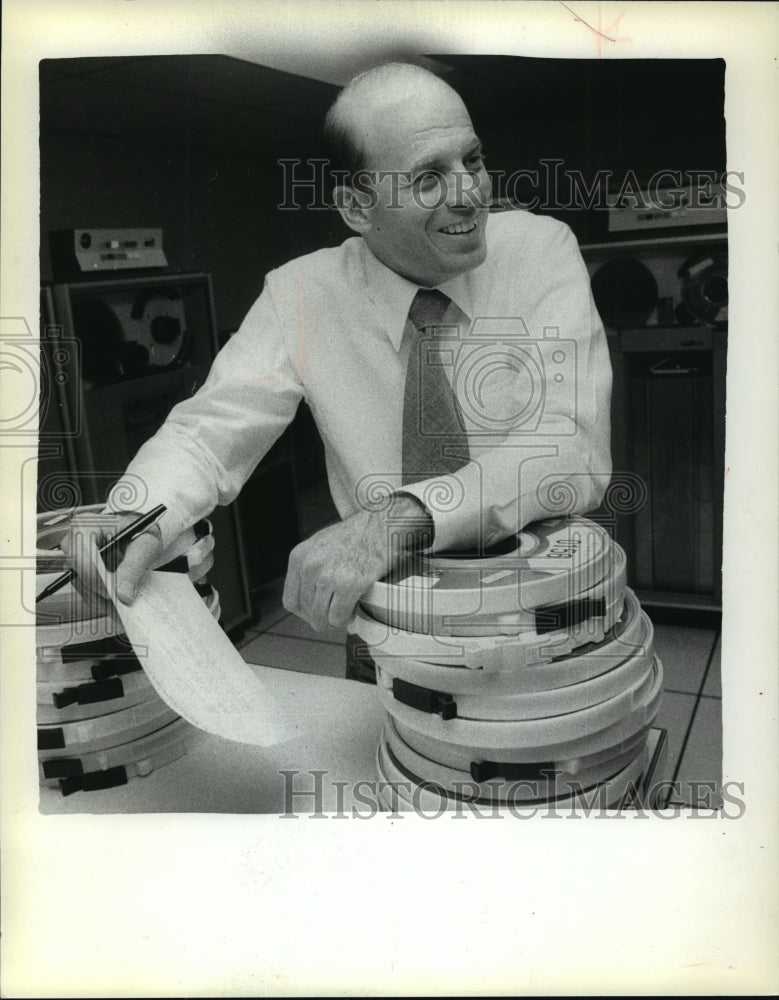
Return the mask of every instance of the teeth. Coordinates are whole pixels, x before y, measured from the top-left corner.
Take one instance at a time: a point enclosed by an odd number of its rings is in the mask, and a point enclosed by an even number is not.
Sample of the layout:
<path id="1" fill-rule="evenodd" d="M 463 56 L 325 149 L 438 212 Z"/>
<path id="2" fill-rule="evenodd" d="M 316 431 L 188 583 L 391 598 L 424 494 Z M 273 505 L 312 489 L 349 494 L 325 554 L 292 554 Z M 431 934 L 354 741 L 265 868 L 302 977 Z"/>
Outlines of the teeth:
<path id="1" fill-rule="evenodd" d="M 446 227 L 441 230 L 443 233 L 450 234 L 460 234 L 467 233 L 475 229 L 476 224 L 472 222 L 470 223 L 462 223 Z"/>

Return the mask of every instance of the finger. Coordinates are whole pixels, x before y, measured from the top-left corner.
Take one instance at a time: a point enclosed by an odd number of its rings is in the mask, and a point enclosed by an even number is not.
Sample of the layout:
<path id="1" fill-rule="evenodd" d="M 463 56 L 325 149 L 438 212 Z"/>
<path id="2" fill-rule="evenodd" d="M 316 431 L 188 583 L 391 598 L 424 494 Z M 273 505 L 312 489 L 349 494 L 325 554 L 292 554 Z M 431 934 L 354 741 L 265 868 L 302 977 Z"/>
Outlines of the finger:
<path id="1" fill-rule="evenodd" d="M 91 554 L 92 546 L 101 547 L 136 518 L 136 514 L 124 514 L 108 513 L 98 514 L 75 514 L 59 544 L 66 557 L 66 561 L 76 574 L 75 588 L 87 601 L 96 593 L 104 600 L 107 594 Z M 112 560 L 104 560 L 104 564 L 109 570 L 113 570 L 117 561 L 122 558 L 120 553 Z"/>
<path id="2" fill-rule="evenodd" d="M 118 599 L 124 604 L 129 605 L 135 600 L 139 586 L 159 555 L 161 548 L 160 530 L 156 526 L 132 541 L 127 547 L 122 560 L 116 572 L 116 590 Z"/>
<path id="3" fill-rule="evenodd" d="M 93 551 L 101 545 L 116 530 L 116 518 L 108 522 L 91 520 L 78 521 L 75 517 L 71 523 L 69 532 L 62 539 L 61 546 L 68 562 L 75 572 L 76 576 L 74 583 L 78 592 L 88 605 L 96 595 L 106 599 L 107 594 L 97 572 L 93 558 Z"/>
<path id="4" fill-rule="evenodd" d="M 317 631 L 324 631 L 329 625 L 329 611 L 334 595 L 333 587 L 321 582 L 316 589 L 309 605 L 303 608 L 310 625 Z"/>
<path id="5" fill-rule="evenodd" d="M 214 554 L 212 550 L 200 561 L 194 566 L 190 568 L 188 574 L 190 579 L 199 581 L 210 573 L 214 564 Z"/>
<path id="6" fill-rule="evenodd" d="M 299 599 L 299 594 L 300 580 L 293 549 L 293 553 L 290 556 L 282 599 L 283 606 L 289 611 L 298 615 L 300 606 Z"/>
<path id="7" fill-rule="evenodd" d="M 115 575 L 110 569 L 107 573 L 103 555 L 99 551 L 94 535 L 90 540 L 91 543 L 88 552 L 90 571 L 90 577 L 98 581 L 100 593 L 94 592 L 91 596 L 93 609 L 99 607 L 103 609 L 103 613 L 110 612 L 116 601 Z"/>
<path id="8" fill-rule="evenodd" d="M 298 599 L 298 614 L 314 628 L 318 630 L 321 626 L 317 624 L 324 603 L 324 612 L 326 616 L 326 606 L 325 602 L 329 603 L 332 591 L 319 577 L 319 573 L 310 567 L 306 567 L 305 572 L 300 574 L 300 579 Z"/>
<path id="9" fill-rule="evenodd" d="M 328 624 L 332 627 L 338 628 L 344 626 L 353 616 L 360 595 L 352 590 L 334 594 L 329 608 L 328 617 Z"/>

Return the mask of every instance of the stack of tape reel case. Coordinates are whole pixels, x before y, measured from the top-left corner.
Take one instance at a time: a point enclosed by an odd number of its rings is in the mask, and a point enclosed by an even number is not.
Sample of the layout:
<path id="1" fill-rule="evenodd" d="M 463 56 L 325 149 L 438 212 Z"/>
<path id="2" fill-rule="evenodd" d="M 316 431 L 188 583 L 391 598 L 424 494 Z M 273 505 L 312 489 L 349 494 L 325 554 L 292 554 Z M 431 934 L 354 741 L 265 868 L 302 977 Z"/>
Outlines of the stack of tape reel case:
<path id="1" fill-rule="evenodd" d="M 175 713 L 159 696 L 151 684 L 111 605 L 94 614 L 70 583 L 36 606 L 37 735 L 40 784 L 60 789 L 63 795 L 114 787 L 143 776 L 179 758 L 207 736 Z M 161 555 L 157 569 L 188 574 L 213 616 L 220 618 L 219 596 L 206 577 L 213 563 L 214 544 L 210 521 L 203 520 L 181 534 Z M 102 504 L 37 515 L 36 594 L 68 568 L 60 544 L 76 514 L 86 518 L 103 510 Z"/>
<path id="2" fill-rule="evenodd" d="M 640 803 L 649 773 L 654 771 L 665 746 L 662 732 L 652 728 L 662 698 L 663 666 L 654 651 L 652 623 L 627 585 L 625 554 L 600 524 L 574 515 L 537 522 L 491 552 L 480 555 L 450 553 L 419 560 L 373 586 L 364 597 L 351 624 L 359 655 L 375 665 L 379 694 L 387 715 L 377 754 L 380 798 L 385 809 L 460 810 L 464 801 L 497 807 L 582 802 L 607 808 Z"/>

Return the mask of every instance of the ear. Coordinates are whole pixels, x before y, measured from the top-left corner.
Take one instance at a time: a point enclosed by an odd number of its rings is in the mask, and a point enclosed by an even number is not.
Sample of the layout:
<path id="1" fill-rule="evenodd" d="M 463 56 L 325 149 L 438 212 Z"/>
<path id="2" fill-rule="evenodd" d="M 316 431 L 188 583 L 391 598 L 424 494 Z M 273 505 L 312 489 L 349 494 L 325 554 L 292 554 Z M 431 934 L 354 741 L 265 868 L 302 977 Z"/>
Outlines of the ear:
<path id="1" fill-rule="evenodd" d="M 372 211 L 375 201 L 368 192 L 349 185 L 340 185 L 335 187 L 333 193 L 335 205 L 341 216 L 349 228 L 361 235 L 369 231 L 373 226 Z"/>

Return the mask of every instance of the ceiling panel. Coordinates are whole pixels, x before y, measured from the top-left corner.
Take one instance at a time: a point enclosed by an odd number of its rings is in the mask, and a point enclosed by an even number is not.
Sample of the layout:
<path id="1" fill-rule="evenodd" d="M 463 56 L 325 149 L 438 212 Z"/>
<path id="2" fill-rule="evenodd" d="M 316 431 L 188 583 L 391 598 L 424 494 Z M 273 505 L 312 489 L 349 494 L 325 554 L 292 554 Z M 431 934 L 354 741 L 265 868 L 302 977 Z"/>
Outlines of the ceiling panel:
<path id="1" fill-rule="evenodd" d="M 140 141 L 181 143 L 184 133 L 192 144 L 218 142 L 233 148 L 249 148 L 276 139 L 297 147 L 317 132 L 338 87 L 228 57 L 214 56 L 173 56 L 117 60 L 101 59 L 47 60 L 41 64 L 41 128 L 97 136 L 119 136 Z"/>

